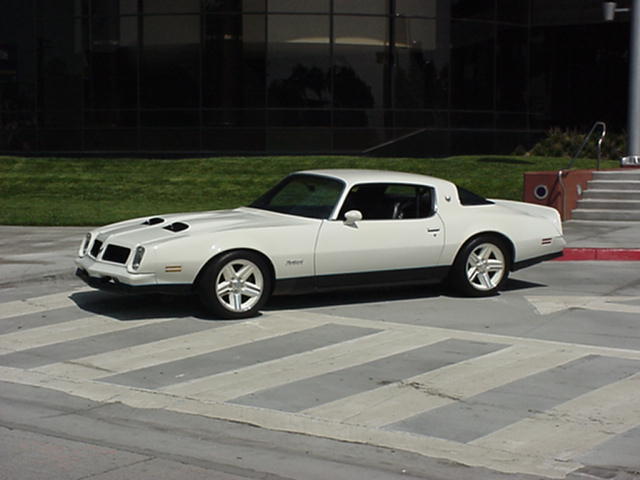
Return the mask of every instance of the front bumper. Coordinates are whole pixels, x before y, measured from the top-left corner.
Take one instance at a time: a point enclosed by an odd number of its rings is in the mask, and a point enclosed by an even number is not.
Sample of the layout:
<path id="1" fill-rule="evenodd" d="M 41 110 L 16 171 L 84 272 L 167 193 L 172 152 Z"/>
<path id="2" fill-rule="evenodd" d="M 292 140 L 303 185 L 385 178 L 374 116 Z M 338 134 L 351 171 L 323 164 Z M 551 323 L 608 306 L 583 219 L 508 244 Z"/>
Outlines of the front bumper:
<path id="1" fill-rule="evenodd" d="M 132 274 L 127 271 L 126 267 L 117 265 L 113 265 L 96 261 L 87 256 L 76 259 L 77 270 L 75 274 L 91 287 L 102 290 L 119 293 L 139 294 L 142 293 L 154 293 L 177 294 L 182 295 L 193 293 L 192 284 L 158 284 L 154 274 Z"/>

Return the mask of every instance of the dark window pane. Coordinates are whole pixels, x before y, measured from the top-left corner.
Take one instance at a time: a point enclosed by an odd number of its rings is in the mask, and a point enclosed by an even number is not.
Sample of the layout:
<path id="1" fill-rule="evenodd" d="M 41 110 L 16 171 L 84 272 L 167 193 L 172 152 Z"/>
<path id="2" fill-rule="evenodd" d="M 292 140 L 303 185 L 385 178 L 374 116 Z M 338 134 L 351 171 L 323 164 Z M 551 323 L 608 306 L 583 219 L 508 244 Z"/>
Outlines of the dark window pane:
<path id="1" fill-rule="evenodd" d="M 221 12 L 228 13 L 235 12 L 239 13 L 256 12 L 265 12 L 265 0 L 203 0 L 203 11 L 211 13 L 217 13 Z"/>
<path id="2" fill-rule="evenodd" d="M 494 97 L 494 44 L 495 26 L 490 24 L 471 22 L 456 22 L 452 22 L 452 41 L 451 60 L 452 90 L 451 94 L 453 107 L 463 109 L 492 109 Z"/>
<path id="3" fill-rule="evenodd" d="M 266 111 L 263 109 L 216 109 L 214 110 L 205 110 L 203 113 L 203 124 L 208 127 L 260 127 L 266 125 Z"/>
<path id="4" fill-rule="evenodd" d="M 188 15 L 148 17 L 144 18 L 144 31 L 141 82 L 142 103 L 143 107 L 176 107 L 197 106 L 199 102 L 200 86 L 200 17 Z"/>
<path id="5" fill-rule="evenodd" d="M 451 112 L 450 117 L 450 124 L 452 128 L 470 128 L 489 129 L 494 127 L 494 117 L 493 113 L 477 112 Z"/>
<path id="6" fill-rule="evenodd" d="M 203 99 L 205 107 L 246 107 L 263 106 L 265 101 L 265 15 L 207 15 L 205 19 L 205 35 L 203 71 Z"/>
<path id="7" fill-rule="evenodd" d="M 497 0 L 497 17 L 498 21 L 519 23 L 524 25 L 528 25 L 530 6 L 530 0 Z"/>
<path id="8" fill-rule="evenodd" d="M 200 123 L 200 118 L 198 110 L 150 110 L 141 112 L 141 125 L 144 127 L 179 127 L 198 126 Z"/>
<path id="9" fill-rule="evenodd" d="M 358 17 L 340 16 L 335 18 L 335 34 L 334 43 L 335 65 L 333 81 L 334 85 L 334 106 L 341 108 L 368 108 L 385 105 L 385 80 L 386 64 L 388 60 L 388 23 L 385 18 L 377 17 Z"/>
<path id="10" fill-rule="evenodd" d="M 138 123 L 138 112 L 135 110 L 126 110 L 116 108 L 118 109 L 100 110 L 85 110 L 85 125 L 88 127 L 102 127 L 106 128 L 123 127 L 135 127 Z"/>
<path id="11" fill-rule="evenodd" d="M 265 150 L 265 133 L 264 129 L 252 129 L 229 128 L 225 129 L 208 129 L 203 131 L 203 150 L 217 152 L 223 151 L 242 152 L 261 152 Z"/>
<path id="12" fill-rule="evenodd" d="M 268 54 L 269 58 L 268 85 L 269 107 L 299 107 L 308 108 L 327 107 L 330 103 L 330 86 L 329 69 L 330 63 L 329 40 L 329 17 L 302 15 L 297 16 L 277 15 L 270 15 L 268 28 L 269 36 Z"/>
<path id="13" fill-rule="evenodd" d="M 272 127 L 293 126 L 306 126 L 329 127 L 331 124 L 331 112 L 328 110 L 313 109 L 309 110 L 295 109 L 286 109 L 282 110 L 276 109 L 270 109 L 268 112 L 268 125 Z"/>
<path id="14" fill-rule="evenodd" d="M 42 129 L 38 132 L 39 144 L 39 149 L 45 151 L 78 151 L 82 150 L 82 131 L 78 130 L 55 129 L 55 130 Z"/>
<path id="15" fill-rule="evenodd" d="M 438 48 L 437 41 L 437 25 L 435 20 L 412 19 L 400 18 L 396 20 L 396 46 L 395 108 L 430 108 L 446 106 L 448 99 L 448 71 L 447 54 L 448 46 L 443 45 Z"/>
<path id="16" fill-rule="evenodd" d="M 393 132 L 380 128 L 335 128 L 333 131 L 333 147 L 336 152 L 355 152 L 360 153 L 367 149 L 381 144 L 394 138 Z"/>
<path id="17" fill-rule="evenodd" d="M 39 9 L 38 30 L 37 34 L 39 41 L 38 51 L 39 89 L 39 108 L 43 110 L 80 110 L 82 106 L 84 69 L 85 64 L 83 56 L 83 37 L 81 25 L 79 21 L 74 20 L 74 6 L 72 2 L 48 3 L 41 2 Z"/>
<path id="18" fill-rule="evenodd" d="M 269 0 L 268 6 L 270 12 L 293 12 L 316 13 L 329 13 L 329 0 Z"/>
<path id="19" fill-rule="evenodd" d="M 436 17 L 437 0 L 396 0 L 396 13 L 402 15 L 407 15 L 429 17 Z"/>
<path id="20" fill-rule="evenodd" d="M 137 140 L 137 130 L 115 129 L 110 129 L 107 128 L 98 130 L 85 130 L 85 150 L 125 151 L 134 151 L 138 149 Z"/>
<path id="21" fill-rule="evenodd" d="M 334 9 L 335 13 L 367 14 L 388 14 L 388 0 L 334 0 Z"/>
<path id="22" fill-rule="evenodd" d="M 448 120 L 449 116 L 446 111 L 414 110 L 398 110 L 394 112 L 394 125 L 397 127 L 410 127 L 417 128 L 421 127 L 442 128 L 448 127 Z"/>
<path id="23" fill-rule="evenodd" d="M 132 17 L 95 17 L 91 19 L 93 36 L 90 40 L 90 48 L 87 52 L 87 58 L 90 75 L 85 81 L 86 87 L 85 97 L 86 107 L 98 109 L 111 108 L 131 108 L 136 106 L 138 102 L 138 35 L 137 20 Z"/>
<path id="24" fill-rule="evenodd" d="M 0 12 L 0 149 L 6 149 L 27 150 L 35 145 L 30 132 L 35 124 L 35 119 L 37 72 L 36 52 L 38 52 L 33 19 L 35 12 L 32 1 L 9 0 L 4 2 Z"/>
<path id="25" fill-rule="evenodd" d="M 493 20 L 495 17 L 495 0 L 451 0 L 452 8 L 452 14 L 453 18 L 464 19 L 474 19 Z"/>
<path id="26" fill-rule="evenodd" d="M 200 0 L 144 0 L 143 3 L 144 13 L 198 13 L 200 10 Z"/>
<path id="27" fill-rule="evenodd" d="M 334 125 L 338 127 L 383 127 L 385 124 L 385 112 L 382 110 L 362 109 L 358 110 L 341 110 L 334 110 Z"/>
<path id="28" fill-rule="evenodd" d="M 496 127 L 502 129 L 523 129 L 527 127 L 527 115 L 523 113 L 519 114 L 505 113 L 499 113 L 496 117 Z"/>
<path id="29" fill-rule="evenodd" d="M 326 152 L 331 150 L 332 130 L 327 128 L 318 128 L 309 127 L 305 128 L 272 128 L 267 131 L 267 150 L 274 152 L 296 153 L 301 152 Z"/>
<path id="30" fill-rule="evenodd" d="M 141 139 L 141 149 L 145 151 L 196 151 L 200 150 L 200 131 L 197 129 L 144 129 L 140 131 Z"/>
<path id="31" fill-rule="evenodd" d="M 76 14 L 79 15 L 108 16 L 129 15 L 138 14 L 138 0 L 76 0 L 77 7 Z"/>
<path id="32" fill-rule="evenodd" d="M 528 90 L 528 82 L 527 73 L 528 57 L 527 30 L 523 28 L 499 28 L 497 40 L 496 71 L 497 79 L 496 104 L 498 110 L 515 111 L 522 111 L 526 109 L 526 97 Z"/>

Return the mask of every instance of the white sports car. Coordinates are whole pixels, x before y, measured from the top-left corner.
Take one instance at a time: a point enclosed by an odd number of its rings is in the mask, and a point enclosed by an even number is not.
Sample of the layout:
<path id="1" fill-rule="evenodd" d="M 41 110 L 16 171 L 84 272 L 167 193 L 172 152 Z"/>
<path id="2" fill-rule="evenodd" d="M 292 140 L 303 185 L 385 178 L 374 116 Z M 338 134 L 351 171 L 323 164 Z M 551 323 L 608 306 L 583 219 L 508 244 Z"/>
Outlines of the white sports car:
<path id="1" fill-rule="evenodd" d="M 301 293 L 340 288 L 440 282 L 447 279 L 462 293 L 469 296 L 493 295 L 505 284 L 509 272 L 561 255 L 565 245 L 559 213 L 552 208 L 512 201 L 485 199 L 444 180 L 422 175 L 385 171 L 340 169 L 303 171 L 291 174 L 247 207 L 218 211 L 145 217 L 113 224 L 91 231 L 82 242 L 76 261 L 78 275 L 91 286 L 107 290 L 138 292 L 197 293 L 204 304 L 216 315 L 226 318 L 242 318 L 255 315 L 271 295 Z"/>

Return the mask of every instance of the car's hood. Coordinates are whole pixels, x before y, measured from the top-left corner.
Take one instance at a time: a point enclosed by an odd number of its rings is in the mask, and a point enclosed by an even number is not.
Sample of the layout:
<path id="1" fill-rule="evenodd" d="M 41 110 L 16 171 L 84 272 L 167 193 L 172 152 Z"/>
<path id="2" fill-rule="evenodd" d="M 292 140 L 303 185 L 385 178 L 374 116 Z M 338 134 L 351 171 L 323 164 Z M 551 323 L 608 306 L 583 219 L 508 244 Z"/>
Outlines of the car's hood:
<path id="1" fill-rule="evenodd" d="M 184 236 L 215 233 L 230 230 L 248 229 L 303 225 L 317 220 L 275 213 L 246 207 L 230 210 L 224 210 L 204 212 L 185 213 L 151 216 L 130 220 L 109 225 L 94 230 L 93 234 L 101 241 L 131 246 L 162 242 Z"/>

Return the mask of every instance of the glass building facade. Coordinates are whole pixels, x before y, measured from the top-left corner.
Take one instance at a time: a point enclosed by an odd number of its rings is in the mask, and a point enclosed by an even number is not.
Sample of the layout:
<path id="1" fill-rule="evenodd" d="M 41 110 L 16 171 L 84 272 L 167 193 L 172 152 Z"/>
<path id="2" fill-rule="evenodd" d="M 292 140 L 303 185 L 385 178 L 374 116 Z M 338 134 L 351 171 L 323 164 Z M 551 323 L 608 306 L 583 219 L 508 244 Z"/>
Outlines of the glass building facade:
<path id="1" fill-rule="evenodd" d="M 519 145 L 527 147 L 549 127 L 588 129 L 593 122 L 604 119 L 612 129 L 623 130 L 626 120 L 629 24 L 624 15 L 612 23 L 603 23 L 601 0 L 0 0 L 0 154 L 146 154 L 376 153 L 394 155 L 438 155 L 509 152 Z"/>

